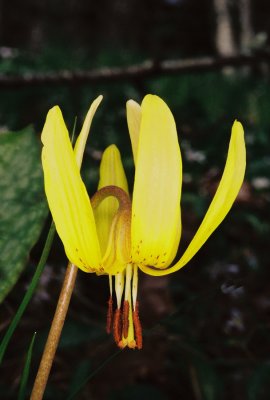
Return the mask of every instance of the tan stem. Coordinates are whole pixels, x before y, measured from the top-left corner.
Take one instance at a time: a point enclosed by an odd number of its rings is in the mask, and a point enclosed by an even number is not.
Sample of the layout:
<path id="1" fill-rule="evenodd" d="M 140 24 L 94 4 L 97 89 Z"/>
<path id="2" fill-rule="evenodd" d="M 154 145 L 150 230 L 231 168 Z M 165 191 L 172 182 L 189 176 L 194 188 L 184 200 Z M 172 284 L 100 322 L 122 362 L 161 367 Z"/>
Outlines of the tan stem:
<path id="1" fill-rule="evenodd" d="M 39 368 L 32 391 L 31 395 L 30 400 L 41 400 L 43 396 L 54 358 L 59 341 L 66 316 L 68 309 L 71 297 L 74 287 L 76 279 L 78 268 L 73 264 L 69 263 L 66 272 L 60 295 L 55 313 L 45 347 L 43 353 Z"/>

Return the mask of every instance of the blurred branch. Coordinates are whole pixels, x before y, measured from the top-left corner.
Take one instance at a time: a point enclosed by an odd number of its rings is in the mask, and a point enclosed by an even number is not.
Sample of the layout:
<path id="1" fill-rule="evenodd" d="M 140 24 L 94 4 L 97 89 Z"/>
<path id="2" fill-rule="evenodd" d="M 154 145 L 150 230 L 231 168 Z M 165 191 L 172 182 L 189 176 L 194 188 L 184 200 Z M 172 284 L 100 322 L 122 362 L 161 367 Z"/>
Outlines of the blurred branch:
<path id="1" fill-rule="evenodd" d="M 229 0 L 214 0 L 213 3 L 216 16 L 216 33 L 215 37 L 216 47 L 217 51 L 220 56 L 232 56 L 237 54 L 237 48 L 234 37 L 232 24 L 230 16 L 229 7 Z"/>
<path id="2" fill-rule="evenodd" d="M 93 82 L 105 82 L 129 79 L 129 80 L 154 76 L 158 75 L 199 72 L 214 70 L 227 66 L 240 67 L 246 65 L 255 66 L 261 63 L 270 63 L 270 53 L 261 53 L 253 55 L 242 55 L 218 58 L 212 57 L 206 57 L 191 59 L 167 60 L 158 62 L 149 60 L 142 63 L 133 65 L 126 67 L 106 67 L 90 70 L 80 70 L 74 71 L 64 70 L 56 72 L 48 72 L 44 73 L 34 72 L 25 73 L 20 75 L 8 75 L 0 74 L 0 87 L 20 87 L 24 86 L 50 84 L 54 85 L 65 84 L 83 84 Z"/>

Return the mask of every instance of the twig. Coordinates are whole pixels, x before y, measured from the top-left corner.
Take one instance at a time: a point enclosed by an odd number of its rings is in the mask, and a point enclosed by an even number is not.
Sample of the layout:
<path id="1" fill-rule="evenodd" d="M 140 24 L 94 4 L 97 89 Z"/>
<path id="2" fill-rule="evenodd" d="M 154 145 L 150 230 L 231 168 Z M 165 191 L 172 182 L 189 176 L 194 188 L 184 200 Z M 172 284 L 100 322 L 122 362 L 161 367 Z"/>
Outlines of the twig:
<path id="1" fill-rule="evenodd" d="M 124 67 L 106 67 L 90 70 L 76 70 L 74 71 L 64 70 L 56 72 L 48 72 L 44 73 L 32 72 L 26 73 L 19 75 L 8 75 L 0 74 L 0 87 L 15 88 L 27 86 L 45 85 L 78 84 L 83 84 L 95 82 L 106 82 L 122 80 L 129 80 L 167 74 L 187 73 L 200 72 L 214 70 L 227 66 L 240 67 L 246 65 L 257 65 L 263 62 L 270 63 L 270 53 L 261 53 L 252 55 L 241 55 L 221 58 L 211 57 L 206 57 L 191 59 L 186 59 L 157 61 L 149 60 L 142 63 Z"/>

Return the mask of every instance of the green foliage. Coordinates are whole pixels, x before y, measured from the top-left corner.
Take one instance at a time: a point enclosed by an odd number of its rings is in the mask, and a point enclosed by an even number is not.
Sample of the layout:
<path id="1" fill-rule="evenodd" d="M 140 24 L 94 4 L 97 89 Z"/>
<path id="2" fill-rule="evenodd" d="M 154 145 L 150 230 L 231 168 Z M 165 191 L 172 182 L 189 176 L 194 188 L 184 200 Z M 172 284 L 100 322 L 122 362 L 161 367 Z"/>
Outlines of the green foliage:
<path id="1" fill-rule="evenodd" d="M 33 336 L 28 349 L 24 367 L 23 370 L 21 379 L 19 392 L 18 399 L 19 400 L 24 400 L 26 397 L 26 387 L 28 380 L 30 369 L 32 357 L 33 348 L 35 340 L 36 335 L 36 331 Z"/>
<path id="2" fill-rule="evenodd" d="M 9 292 L 16 282 L 26 264 L 30 250 L 36 242 L 40 234 L 47 212 L 47 208 L 44 197 L 43 190 L 43 183 L 40 162 L 40 151 L 37 140 L 35 138 L 32 128 L 27 128 L 19 132 L 9 132 L 0 134 L 0 202 L 1 206 L 0 211 L 0 301 L 2 301 L 8 292 Z"/>
<path id="3" fill-rule="evenodd" d="M 96 375 L 108 364 L 116 357 L 122 353 L 122 350 L 117 350 L 108 357 L 96 368 L 89 373 L 88 374 L 89 369 L 89 365 L 85 362 L 84 362 L 78 366 L 78 370 L 77 371 L 73 376 L 72 383 L 67 400 L 72 400 L 76 398 L 78 394 L 92 378 Z"/>
<path id="4" fill-rule="evenodd" d="M 77 392 L 78 388 L 80 389 L 80 388 L 82 384 L 87 378 L 89 374 L 91 366 L 91 361 L 87 359 L 88 360 L 83 360 L 79 362 L 79 365 L 77 365 L 68 388 L 68 393 L 72 394 Z"/>
<path id="5" fill-rule="evenodd" d="M 211 364 L 211 363 L 202 358 L 197 357 L 193 359 L 193 364 L 192 369 L 194 368 L 193 380 L 196 381 L 197 387 L 197 391 L 201 393 L 202 400 L 218 400 L 222 398 L 222 383 L 220 378 L 215 368 Z"/>
<path id="6" fill-rule="evenodd" d="M 2 361 L 9 343 L 16 328 L 20 321 L 23 314 L 31 299 L 38 284 L 50 251 L 52 244 L 55 232 L 55 228 L 54 223 L 52 223 L 41 255 L 40 259 L 32 279 L 30 284 L 16 312 L 2 340 L 0 344 L 0 365 Z"/>
<path id="7" fill-rule="evenodd" d="M 270 386 L 269 382 L 270 366 L 270 362 L 268 361 L 258 365 L 257 366 L 254 370 L 249 380 L 247 387 L 247 396 L 248 400 L 265 400 L 269 399 Z"/>

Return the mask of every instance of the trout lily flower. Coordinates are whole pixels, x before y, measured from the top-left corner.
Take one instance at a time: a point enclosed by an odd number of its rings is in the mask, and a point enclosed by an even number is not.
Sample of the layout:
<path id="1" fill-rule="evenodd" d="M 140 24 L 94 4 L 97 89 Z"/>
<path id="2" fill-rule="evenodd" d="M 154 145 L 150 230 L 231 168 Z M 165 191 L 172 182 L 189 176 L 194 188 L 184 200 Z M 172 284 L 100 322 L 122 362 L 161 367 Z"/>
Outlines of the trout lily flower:
<path id="1" fill-rule="evenodd" d="M 241 187 L 244 178 L 246 159 L 243 126 L 236 120 L 233 125 L 226 163 L 219 186 L 200 226 L 191 242 L 179 260 L 172 264 L 178 249 L 182 230 L 181 223 L 180 203 L 182 180 L 182 162 L 175 122 L 172 114 L 165 102 L 157 96 L 147 95 L 141 105 L 131 100 L 127 102 L 127 118 L 135 166 L 135 175 L 132 201 L 129 195 L 127 182 L 118 148 L 114 145 L 109 146 L 103 154 L 100 167 L 100 179 L 97 191 L 90 200 L 80 174 L 80 169 L 86 142 L 93 117 L 102 98 L 98 97 L 92 104 L 87 115 L 81 132 L 73 150 L 60 109 L 56 106 L 49 111 L 42 133 L 43 150 L 42 155 L 46 196 L 59 235 L 64 245 L 68 259 L 84 272 L 94 272 L 98 275 L 107 274 L 109 278 L 110 296 L 108 303 L 107 326 L 108 333 L 112 330 L 116 342 L 119 347 L 142 348 L 142 331 L 138 311 L 137 291 L 138 285 L 138 269 L 149 275 L 159 276 L 170 274 L 177 271 L 188 263 L 226 216 L 233 204 Z M 113 285 L 115 290 L 116 310 L 113 312 Z"/>

